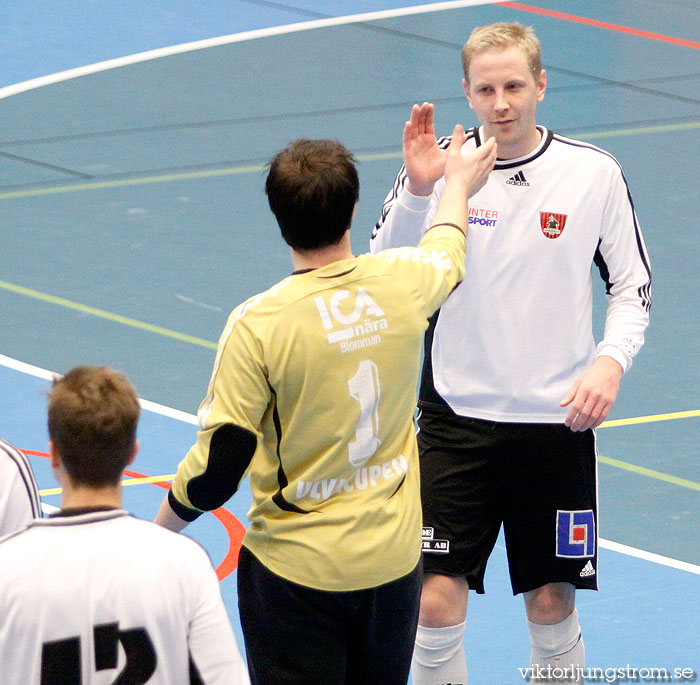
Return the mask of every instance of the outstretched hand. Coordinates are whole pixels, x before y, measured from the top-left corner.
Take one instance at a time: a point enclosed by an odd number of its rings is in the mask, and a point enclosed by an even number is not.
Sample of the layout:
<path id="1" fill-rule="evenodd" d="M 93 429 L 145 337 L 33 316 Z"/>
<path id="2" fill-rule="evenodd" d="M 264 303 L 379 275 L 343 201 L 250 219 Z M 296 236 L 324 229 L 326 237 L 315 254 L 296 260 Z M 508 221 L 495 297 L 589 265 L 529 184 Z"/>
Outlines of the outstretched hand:
<path id="1" fill-rule="evenodd" d="M 466 137 L 463 127 L 458 124 L 454 129 L 450 146 L 445 154 L 444 176 L 446 182 L 433 221 L 433 226 L 441 224 L 449 224 L 458 228 L 466 235 L 468 226 L 468 198 L 485 184 L 496 160 L 496 144 L 493 138 L 475 150 L 463 155 L 462 150 Z"/>
<path id="2" fill-rule="evenodd" d="M 497 151 L 497 145 L 493 137 L 477 148 L 464 156 L 461 152 L 462 147 L 467 138 L 462 125 L 456 125 L 453 131 L 450 145 L 447 151 L 447 158 L 444 173 L 447 182 L 454 180 L 460 180 L 468 185 L 468 197 L 472 196 L 485 185 L 496 161 Z"/>
<path id="3" fill-rule="evenodd" d="M 407 188 L 412 194 L 425 196 L 430 195 L 436 182 L 444 175 L 447 153 L 438 146 L 435 134 L 434 123 L 434 104 L 424 102 L 421 106 L 413 105 L 410 120 L 406 122 L 403 134 L 403 148 L 404 162 L 408 179 Z"/>

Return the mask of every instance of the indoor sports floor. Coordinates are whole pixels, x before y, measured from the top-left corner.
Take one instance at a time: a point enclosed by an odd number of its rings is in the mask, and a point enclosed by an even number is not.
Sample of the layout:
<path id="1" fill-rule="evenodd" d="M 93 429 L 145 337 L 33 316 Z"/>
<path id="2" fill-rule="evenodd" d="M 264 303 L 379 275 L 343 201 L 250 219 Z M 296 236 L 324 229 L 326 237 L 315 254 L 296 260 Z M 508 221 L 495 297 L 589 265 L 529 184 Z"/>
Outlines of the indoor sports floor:
<path id="1" fill-rule="evenodd" d="M 207 386 L 219 334 L 232 307 L 288 274 L 291 264 L 263 194 L 264 165 L 275 152 L 297 137 L 339 138 L 360 160 L 361 197 L 353 228 L 353 248 L 365 252 L 374 222 L 400 163 L 401 129 L 413 102 L 435 102 L 438 134 L 476 123 L 461 91 L 460 48 L 474 25 L 515 19 L 533 26 L 542 42 L 549 87 L 537 120 L 556 131 L 605 147 L 623 163 L 654 269 L 652 319 L 645 346 L 627 376 L 609 421 L 599 430 L 601 535 L 600 592 L 578 594 L 590 667 L 689 668 L 700 674 L 700 405 L 698 204 L 700 197 L 700 0 L 534 0 L 524 3 L 471 0 L 426 4 L 386 0 L 231 0 L 71 1 L 43 0 L 0 7 L 5 34 L 0 52 L 0 356 L 0 435 L 30 453 L 47 509 L 60 503 L 46 458 L 45 394 L 51 375 L 82 363 L 108 364 L 125 371 L 147 402 L 140 430 L 142 450 L 126 479 L 125 505 L 137 515 L 152 518 L 178 462 L 195 436 L 194 414 Z M 501 543 L 487 572 L 487 595 L 471 599 L 467 636 L 470 681 L 476 685 L 523 682 L 516 667 L 528 664 L 529 647 L 521 598 L 512 598 Z M 203 517 L 187 530 L 208 549 L 222 579 L 222 591 L 237 632 L 235 565 L 249 499 L 246 484 L 223 510 Z M 604 312 L 603 284 L 595 273 L 598 325 Z"/>

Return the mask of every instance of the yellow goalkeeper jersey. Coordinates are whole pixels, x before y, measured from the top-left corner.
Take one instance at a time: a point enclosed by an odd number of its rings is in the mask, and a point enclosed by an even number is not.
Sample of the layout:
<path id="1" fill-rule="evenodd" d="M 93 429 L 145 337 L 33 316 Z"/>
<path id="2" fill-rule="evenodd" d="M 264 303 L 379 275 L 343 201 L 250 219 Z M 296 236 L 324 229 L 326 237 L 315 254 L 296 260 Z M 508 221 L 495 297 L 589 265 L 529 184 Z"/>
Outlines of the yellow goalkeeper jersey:
<path id="1" fill-rule="evenodd" d="M 234 310 L 221 337 L 207 396 L 200 407 L 198 439 L 178 468 L 171 495 L 183 510 L 211 510 L 224 503 L 235 491 L 245 472 L 249 474 L 253 500 L 248 516 L 250 524 L 243 543 L 270 571 L 295 583 L 322 590 L 345 591 L 375 587 L 406 575 L 418 564 L 421 548 L 421 513 L 417 449 L 413 419 L 423 337 L 429 318 L 464 276 L 465 237 L 452 227 L 440 226 L 428 231 L 419 245 L 354 257 L 290 276 L 267 291 L 248 300 Z"/>

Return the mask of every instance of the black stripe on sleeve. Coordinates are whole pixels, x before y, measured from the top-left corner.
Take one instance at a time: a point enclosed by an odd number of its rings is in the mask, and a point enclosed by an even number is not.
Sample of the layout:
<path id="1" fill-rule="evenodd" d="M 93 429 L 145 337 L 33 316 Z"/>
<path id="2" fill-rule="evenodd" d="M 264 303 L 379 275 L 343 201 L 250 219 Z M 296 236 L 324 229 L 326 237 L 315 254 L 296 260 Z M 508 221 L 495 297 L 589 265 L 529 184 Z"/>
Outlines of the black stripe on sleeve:
<path id="1" fill-rule="evenodd" d="M 606 289 L 606 294 L 609 295 L 613 284 L 610 281 L 610 275 L 608 267 L 600 250 L 600 239 L 595 253 L 593 261 L 598 268 L 602 279 L 605 283 Z"/>
<path id="2" fill-rule="evenodd" d="M 638 288 L 637 294 L 645 311 L 649 312 L 652 303 L 651 296 L 651 268 L 643 241 L 641 231 L 638 222 L 630 189 L 622 167 L 617 159 L 610 153 L 589 143 L 570 139 L 558 134 L 554 134 L 554 139 L 561 143 L 575 147 L 585 148 L 604 155 L 611 159 L 617 166 L 622 179 L 625 186 L 635 232 L 635 236 L 640 260 L 648 276 L 648 280 Z M 603 270 L 601 268 L 601 274 L 606 282 L 607 292 L 609 293 L 611 285 L 607 276 L 603 274 Z M 600 268 L 600 264 L 596 261 L 596 265 Z M 602 263 L 602 254 L 599 259 Z M 596 255 L 598 256 L 599 249 Z"/>
<path id="3" fill-rule="evenodd" d="M 42 514 L 41 509 L 41 504 L 38 492 L 38 487 L 29 461 L 25 454 L 4 440 L 0 439 L 0 451 L 6 455 L 10 460 L 14 462 L 24 485 L 32 511 L 32 515 L 36 518 L 41 518 Z"/>
<path id="4" fill-rule="evenodd" d="M 404 187 L 408 178 L 404 164 L 402 165 L 397 175 L 394 183 L 392 189 L 387 196 L 383 204 L 381 216 L 375 225 L 372 233 L 371 240 L 375 238 L 385 221 L 388 214 L 401 191 Z M 443 151 L 449 147 L 451 140 L 451 136 L 443 136 L 436 140 L 438 145 Z M 478 144 L 477 128 L 471 128 L 466 131 L 467 141 L 473 137 L 477 137 L 477 146 Z"/>
<path id="5" fill-rule="evenodd" d="M 257 437 L 253 432 L 234 424 L 223 424 L 215 430 L 211 438 L 207 466 L 203 473 L 191 479 L 187 484 L 187 495 L 192 505 L 202 510 L 211 511 L 221 506 L 235 493 L 254 455 L 257 445 Z"/>
<path id="6" fill-rule="evenodd" d="M 168 501 L 171 508 L 178 517 L 187 522 L 192 522 L 201 516 L 202 512 L 192 509 L 180 503 L 175 497 L 171 489 L 168 493 Z"/>
<path id="7" fill-rule="evenodd" d="M 273 387 L 269 386 L 275 402 L 273 410 L 273 422 L 277 437 L 277 446 L 276 451 L 279 462 L 277 476 L 279 488 L 271 500 L 282 510 L 302 514 L 311 513 L 286 500 L 283 491 L 288 484 L 288 479 L 283 467 L 280 447 L 282 439 L 282 428 L 277 405 L 277 395 Z"/>
<path id="8" fill-rule="evenodd" d="M 205 685 L 201 675 L 194 661 L 191 652 L 189 655 L 189 673 L 190 685 Z"/>

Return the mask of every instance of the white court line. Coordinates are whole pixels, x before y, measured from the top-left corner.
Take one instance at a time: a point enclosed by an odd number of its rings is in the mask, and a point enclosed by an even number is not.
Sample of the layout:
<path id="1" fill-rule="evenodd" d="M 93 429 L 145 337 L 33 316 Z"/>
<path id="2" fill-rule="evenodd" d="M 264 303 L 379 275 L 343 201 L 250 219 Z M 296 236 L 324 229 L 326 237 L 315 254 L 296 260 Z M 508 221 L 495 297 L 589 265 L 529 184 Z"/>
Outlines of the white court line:
<path id="1" fill-rule="evenodd" d="M 700 566 L 660 555 L 605 539 L 599 538 L 599 547 L 619 553 L 691 573 L 700 575 Z M 60 375 L 0 354 L 0 365 L 20 372 L 47 380 L 51 380 Z M 140 399 L 141 406 L 146 410 L 188 423 L 197 425 L 197 416 L 149 401 Z M 55 510 L 48 508 L 52 505 L 41 504 L 47 514 Z"/>
<path id="2" fill-rule="evenodd" d="M 61 376 L 61 374 L 43 369 L 14 359 L 0 354 L 0 365 L 36 377 L 51 381 Z M 162 405 L 143 399 L 138 399 L 143 409 L 186 423 L 194 425 L 198 425 L 197 416 L 189 413 Z"/>
<path id="3" fill-rule="evenodd" d="M 700 566 L 643 550 L 612 541 L 600 538 L 599 541 L 599 547 L 654 563 L 671 567 L 677 569 L 700 575 Z"/>
<path id="4" fill-rule="evenodd" d="M 99 72 L 173 55 L 229 44 L 315 29 L 435 12 L 497 3 L 499 0 L 452 0 L 408 7 L 313 20 L 226 35 L 209 39 L 199 40 L 133 54 L 55 73 L 0 88 L 0 99 L 48 85 Z"/>

